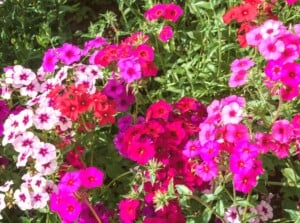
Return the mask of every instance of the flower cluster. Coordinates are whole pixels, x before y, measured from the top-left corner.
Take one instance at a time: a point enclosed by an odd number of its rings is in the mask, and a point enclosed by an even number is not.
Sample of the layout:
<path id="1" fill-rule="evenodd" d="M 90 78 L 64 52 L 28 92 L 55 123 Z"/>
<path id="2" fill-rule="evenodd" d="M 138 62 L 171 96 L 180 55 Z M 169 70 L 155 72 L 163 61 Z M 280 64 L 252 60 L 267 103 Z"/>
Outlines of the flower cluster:
<path id="1" fill-rule="evenodd" d="M 183 11 L 181 7 L 180 6 L 173 3 L 161 4 L 161 3 L 155 5 L 149 9 L 144 13 L 144 17 L 150 22 L 155 21 L 162 18 L 164 20 L 173 22 L 177 22 L 178 19 L 183 15 Z M 168 25 L 164 25 L 161 29 L 159 33 L 158 38 L 161 42 L 168 42 L 173 36 L 173 31 L 172 27 Z"/>
<path id="2" fill-rule="evenodd" d="M 84 205 L 90 205 L 87 197 L 86 190 L 95 188 L 100 187 L 103 183 L 104 177 L 104 173 L 96 167 L 89 167 L 77 171 L 69 172 L 65 173 L 61 179 L 57 186 L 57 191 L 51 194 L 50 201 L 50 209 L 55 212 L 59 214 L 62 219 L 67 222 L 72 222 L 76 220 L 79 216 L 82 210 L 88 211 Z M 82 214 L 81 218 L 86 215 L 87 214 Z"/>
<path id="3" fill-rule="evenodd" d="M 172 198 L 170 202 L 166 202 L 163 209 L 156 212 L 154 210 L 161 206 L 159 197 L 163 196 L 172 182 L 176 185 L 183 184 L 188 186 L 191 190 L 200 189 L 203 181 L 201 177 L 196 174 L 194 170 L 195 163 L 190 160 L 190 156 L 185 154 L 193 153 L 195 146 L 186 146 L 187 142 L 197 136 L 199 123 L 206 117 L 206 111 L 204 105 L 192 98 L 185 97 L 174 103 L 170 104 L 163 100 L 151 104 L 146 113 L 146 118 L 139 117 L 137 123 L 133 124 L 133 117 L 128 115 L 123 117 L 118 120 L 118 124 L 120 131 L 115 139 L 115 144 L 121 155 L 134 161 L 143 166 L 149 164 L 151 167 L 152 160 L 161 167 L 154 173 L 155 182 L 151 181 L 150 173 L 146 174 L 148 179 L 143 186 L 144 205 L 139 207 L 144 209 L 145 222 L 156 222 L 160 219 L 171 219 L 167 216 L 172 215 L 172 219 L 182 219 L 178 222 L 185 222 L 179 204 Z M 139 205 L 137 201 L 125 201 L 119 204 L 122 207 L 127 204 L 133 210 L 131 206 L 133 202 L 136 210 Z M 121 214 L 121 219 L 125 222 L 132 222 L 137 216 L 127 217 Z M 172 214 L 168 211 L 172 210 Z"/>
<path id="4" fill-rule="evenodd" d="M 248 57 L 244 57 L 246 58 L 236 59 L 231 63 L 231 72 L 232 72 L 230 77 L 229 84 L 230 87 L 234 87 L 241 86 L 245 84 L 247 79 L 247 72 L 255 63 Z"/>
<path id="5" fill-rule="evenodd" d="M 298 89 L 300 82 L 300 64 L 296 62 L 299 57 L 300 53 L 299 49 L 300 45 L 299 25 L 294 26 L 293 30 L 288 30 L 280 21 L 268 20 L 261 25 L 250 30 L 246 35 L 248 45 L 255 47 L 267 62 L 264 70 L 266 75 L 264 79 L 266 85 L 270 90 L 273 95 L 279 95 L 284 101 L 289 101 L 297 97 L 299 93 Z"/>

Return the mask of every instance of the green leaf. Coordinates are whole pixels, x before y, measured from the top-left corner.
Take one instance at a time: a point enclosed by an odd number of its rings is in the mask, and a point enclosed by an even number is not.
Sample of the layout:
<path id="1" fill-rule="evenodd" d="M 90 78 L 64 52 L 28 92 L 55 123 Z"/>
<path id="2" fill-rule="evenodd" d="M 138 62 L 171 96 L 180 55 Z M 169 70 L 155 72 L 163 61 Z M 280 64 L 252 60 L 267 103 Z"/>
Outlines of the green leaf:
<path id="1" fill-rule="evenodd" d="M 292 220 L 296 223 L 300 223 L 300 212 L 296 210 L 288 209 L 284 209 L 284 211 L 286 211 L 289 215 Z"/>
<path id="2" fill-rule="evenodd" d="M 286 177 L 288 182 L 291 183 L 297 184 L 297 179 L 299 178 L 296 173 L 292 168 L 286 168 L 282 170 L 282 174 Z"/>
<path id="3" fill-rule="evenodd" d="M 177 191 L 179 195 L 191 196 L 193 194 L 192 192 L 187 186 L 183 185 L 177 185 L 175 186 Z"/>
<path id="4" fill-rule="evenodd" d="M 216 204 L 215 209 L 218 215 L 223 216 L 224 214 L 224 204 L 223 200 L 219 200 Z"/>
<path id="5" fill-rule="evenodd" d="M 211 6 L 210 2 L 202 1 L 198 2 L 197 2 L 193 4 L 194 6 L 206 9 L 212 9 Z"/>
<path id="6" fill-rule="evenodd" d="M 203 212 L 202 215 L 202 221 L 200 222 L 204 223 L 208 223 L 210 220 L 212 215 L 212 211 L 211 210 L 206 208 Z"/>

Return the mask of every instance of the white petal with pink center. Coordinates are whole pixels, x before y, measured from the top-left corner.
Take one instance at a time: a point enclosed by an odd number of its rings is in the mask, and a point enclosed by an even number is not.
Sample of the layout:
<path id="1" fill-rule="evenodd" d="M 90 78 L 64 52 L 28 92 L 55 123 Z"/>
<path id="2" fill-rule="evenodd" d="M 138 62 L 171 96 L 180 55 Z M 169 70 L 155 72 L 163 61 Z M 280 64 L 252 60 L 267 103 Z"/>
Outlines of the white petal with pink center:
<path id="1" fill-rule="evenodd" d="M 31 132 L 27 131 L 16 137 L 15 141 L 13 143 L 14 149 L 18 152 L 22 152 L 26 151 L 30 152 L 31 155 L 35 149 L 35 147 L 40 141 L 38 137 L 36 136 Z"/>
<path id="2" fill-rule="evenodd" d="M 29 85 L 25 86 L 20 89 L 20 94 L 23 96 L 28 96 L 32 98 L 36 97 L 40 89 L 40 85 L 38 81 L 37 80 L 33 80 Z"/>
<path id="3" fill-rule="evenodd" d="M 47 203 L 49 200 L 49 195 L 41 190 L 42 191 L 34 191 L 30 193 L 32 204 L 31 204 L 33 209 L 37 209 L 46 207 Z"/>
<path id="4" fill-rule="evenodd" d="M 11 185 L 13 185 L 13 181 L 11 179 L 10 181 L 6 181 L 1 187 L 0 185 L 0 192 L 1 192 L 5 193 L 9 191 Z"/>
<path id="5" fill-rule="evenodd" d="M 28 188 L 22 187 L 19 189 L 17 189 L 14 193 L 14 197 L 15 203 L 22 211 L 32 209 L 32 203 L 30 194 Z"/>
<path id="6" fill-rule="evenodd" d="M 41 163 L 37 161 L 36 160 L 35 166 L 36 170 L 43 175 L 50 175 L 54 173 L 57 167 L 57 163 L 56 159 L 54 159 L 52 160 L 47 163 Z"/>
<path id="7" fill-rule="evenodd" d="M 5 199 L 5 195 L 4 194 L 0 194 L 0 213 L 6 206 Z"/>
<path id="8" fill-rule="evenodd" d="M 36 128 L 39 129 L 44 130 L 48 130 L 52 129 L 56 126 L 58 122 L 58 118 L 60 114 L 60 112 L 50 107 L 43 107 L 37 109 L 35 114 L 33 118 L 33 122 Z"/>
<path id="9" fill-rule="evenodd" d="M 36 162 L 44 163 L 48 163 L 50 161 L 54 159 L 56 159 L 56 150 L 55 146 L 49 143 L 39 142 L 36 146 L 36 148 L 33 153 L 33 158 L 36 159 Z"/>
<path id="10" fill-rule="evenodd" d="M 72 126 L 72 121 L 67 117 L 61 115 L 60 114 L 59 119 L 58 125 L 62 131 L 66 131 L 66 130 L 71 128 Z"/>
<path id="11" fill-rule="evenodd" d="M 16 120 L 18 121 L 20 125 L 20 130 L 21 128 L 24 132 L 25 131 L 31 127 L 32 127 L 33 123 L 33 113 L 32 109 L 28 108 L 23 110 L 20 113 L 15 116 Z"/>
<path id="12" fill-rule="evenodd" d="M 242 120 L 243 114 L 243 109 L 238 103 L 234 102 L 231 103 L 227 105 L 225 105 L 221 111 L 221 115 L 223 124 L 237 124 Z"/>

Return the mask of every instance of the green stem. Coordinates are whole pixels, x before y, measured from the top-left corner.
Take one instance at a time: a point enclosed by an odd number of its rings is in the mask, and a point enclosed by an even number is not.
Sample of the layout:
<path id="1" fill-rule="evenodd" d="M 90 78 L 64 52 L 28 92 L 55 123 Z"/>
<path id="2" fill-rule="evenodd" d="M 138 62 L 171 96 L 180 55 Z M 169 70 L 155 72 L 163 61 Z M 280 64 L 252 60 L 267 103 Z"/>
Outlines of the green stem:
<path id="1" fill-rule="evenodd" d="M 279 101 L 277 109 L 275 115 L 272 120 L 271 125 L 273 125 L 273 124 L 277 119 L 279 117 L 280 113 L 283 103 L 283 101 L 281 97 L 279 97 Z"/>
<path id="2" fill-rule="evenodd" d="M 108 188 L 115 182 L 121 178 L 132 173 L 131 171 L 126 171 L 128 172 L 125 172 L 113 179 L 109 184 L 105 186 L 105 189 L 100 193 L 100 197 L 104 192 L 107 188 Z"/>
<path id="3" fill-rule="evenodd" d="M 206 208 L 210 211 L 223 223 L 226 222 L 222 219 L 223 217 L 221 216 L 213 210 L 210 206 L 203 202 L 202 201 L 200 198 L 194 195 L 188 195 L 190 198 L 196 201 Z"/>
<path id="4" fill-rule="evenodd" d="M 246 221 L 245 220 L 248 209 L 248 204 L 245 208 L 243 213 L 242 222 Z M 251 196 L 251 191 L 247 196 L 247 202 L 249 203 Z"/>
<path id="5" fill-rule="evenodd" d="M 281 182 L 268 181 L 267 183 L 266 181 L 266 185 L 278 186 L 282 186 L 291 187 L 300 188 L 300 185 L 292 184 Z"/>

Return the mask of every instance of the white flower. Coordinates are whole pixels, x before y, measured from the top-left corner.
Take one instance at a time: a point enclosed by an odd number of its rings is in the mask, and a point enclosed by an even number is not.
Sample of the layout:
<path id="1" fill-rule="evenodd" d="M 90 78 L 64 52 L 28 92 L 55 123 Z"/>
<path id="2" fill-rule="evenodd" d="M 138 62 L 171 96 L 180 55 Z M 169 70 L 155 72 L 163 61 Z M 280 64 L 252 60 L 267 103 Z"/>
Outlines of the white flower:
<path id="1" fill-rule="evenodd" d="M 20 112 L 20 113 L 15 116 L 15 118 L 18 122 L 20 126 L 18 127 L 21 129 L 24 131 L 25 131 L 29 128 L 32 127 L 33 123 L 33 113 L 32 109 L 25 109 Z"/>
<path id="2" fill-rule="evenodd" d="M 239 214 L 236 207 L 235 206 L 231 206 L 225 213 L 224 215 L 224 219 L 226 223 L 241 223 L 241 221 L 239 219 Z"/>
<path id="3" fill-rule="evenodd" d="M 66 131 L 66 130 L 71 128 L 72 126 L 72 121 L 67 117 L 60 115 L 58 119 L 59 119 L 58 125 L 62 131 Z"/>
<path id="4" fill-rule="evenodd" d="M 24 187 L 21 187 L 21 189 L 17 189 L 14 193 L 15 204 L 22 210 L 27 210 L 32 209 L 32 206 L 31 197 L 28 189 Z"/>
<path id="5" fill-rule="evenodd" d="M 57 167 L 57 164 L 56 159 L 54 159 L 52 160 L 47 163 L 41 163 L 37 161 L 36 160 L 35 166 L 36 170 L 43 175 L 50 175 L 54 173 Z"/>
<path id="6" fill-rule="evenodd" d="M 39 142 L 36 146 L 36 148 L 33 153 L 33 158 L 37 159 L 36 160 L 36 162 L 38 162 L 42 164 L 47 163 L 52 160 L 55 159 L 56 159 L 56 150 L 55 146 L 49 143 Z"/>
<path id="7" fill-rule="evenodd" d="M 28 85 L 34 80 L 36 79 L 36 77 L 35 73 L 31 70 L 23 67 L 19 65 L 15 65 L 13 69 L 14 69 L 13 80 L 13 84 L 14 88 L 16 85 L 17 87 L 25 85 L 27 86 Z"/>
<path id="8" fill-rule="evenodd" d="M 37 109 L 35 114 L 33 118 L 33 122 L 36 128 L 38 129 L 45 130 L 49 130 L 54 128 L 58 122 L 58 118 L 60 114 L 60 112 L 50 107 L 43 107 Z"/>
<path id="9" fill-rule="evenodd" d="M 34 192 L 30 193 L 32 204 L 31 204 L 33 209 L 45 208 L 44 207 L 46 206 L 49 199 L 49 195 L 47 193 L 40 191 L 32 191 Z"/>
<path id="10" fill-rule="evenodd" d="M 25 86 L 20 89 L 20 94 L 23 96 L 28 96 L 32 98 L 36 97 L 39 91 L 40 87 L 40 85 L 38 81 L 37 80 L 33 80 L 29 85 Z"/>
<path id="11" fill-rule="evenodd" d="M 1 192 L 5 193 L 9 191 L 11 185 L 13 185 L 13 181 L 11 179 L 10 181 L 6 181 L 1 187 L 0 185 L 0 192 Z"/>
<path id="12" fill-rule="evenodd" d="M 0 196 L 0 213 L 6 206 L 5 199 L 5 195 L 1 193 Z"/>
<path id="13" fill-rule="evenodd" d="M 39 138 L 32 133 L 33 132 L 25 132 L 21 134 L 22 135 L 17 136 L 13 144 L 14 148 L 17 152 L 23 152 L 27 151 L 30 152 L 31 155 L 34 150 L 36 145 L 40 142 Z"/>

